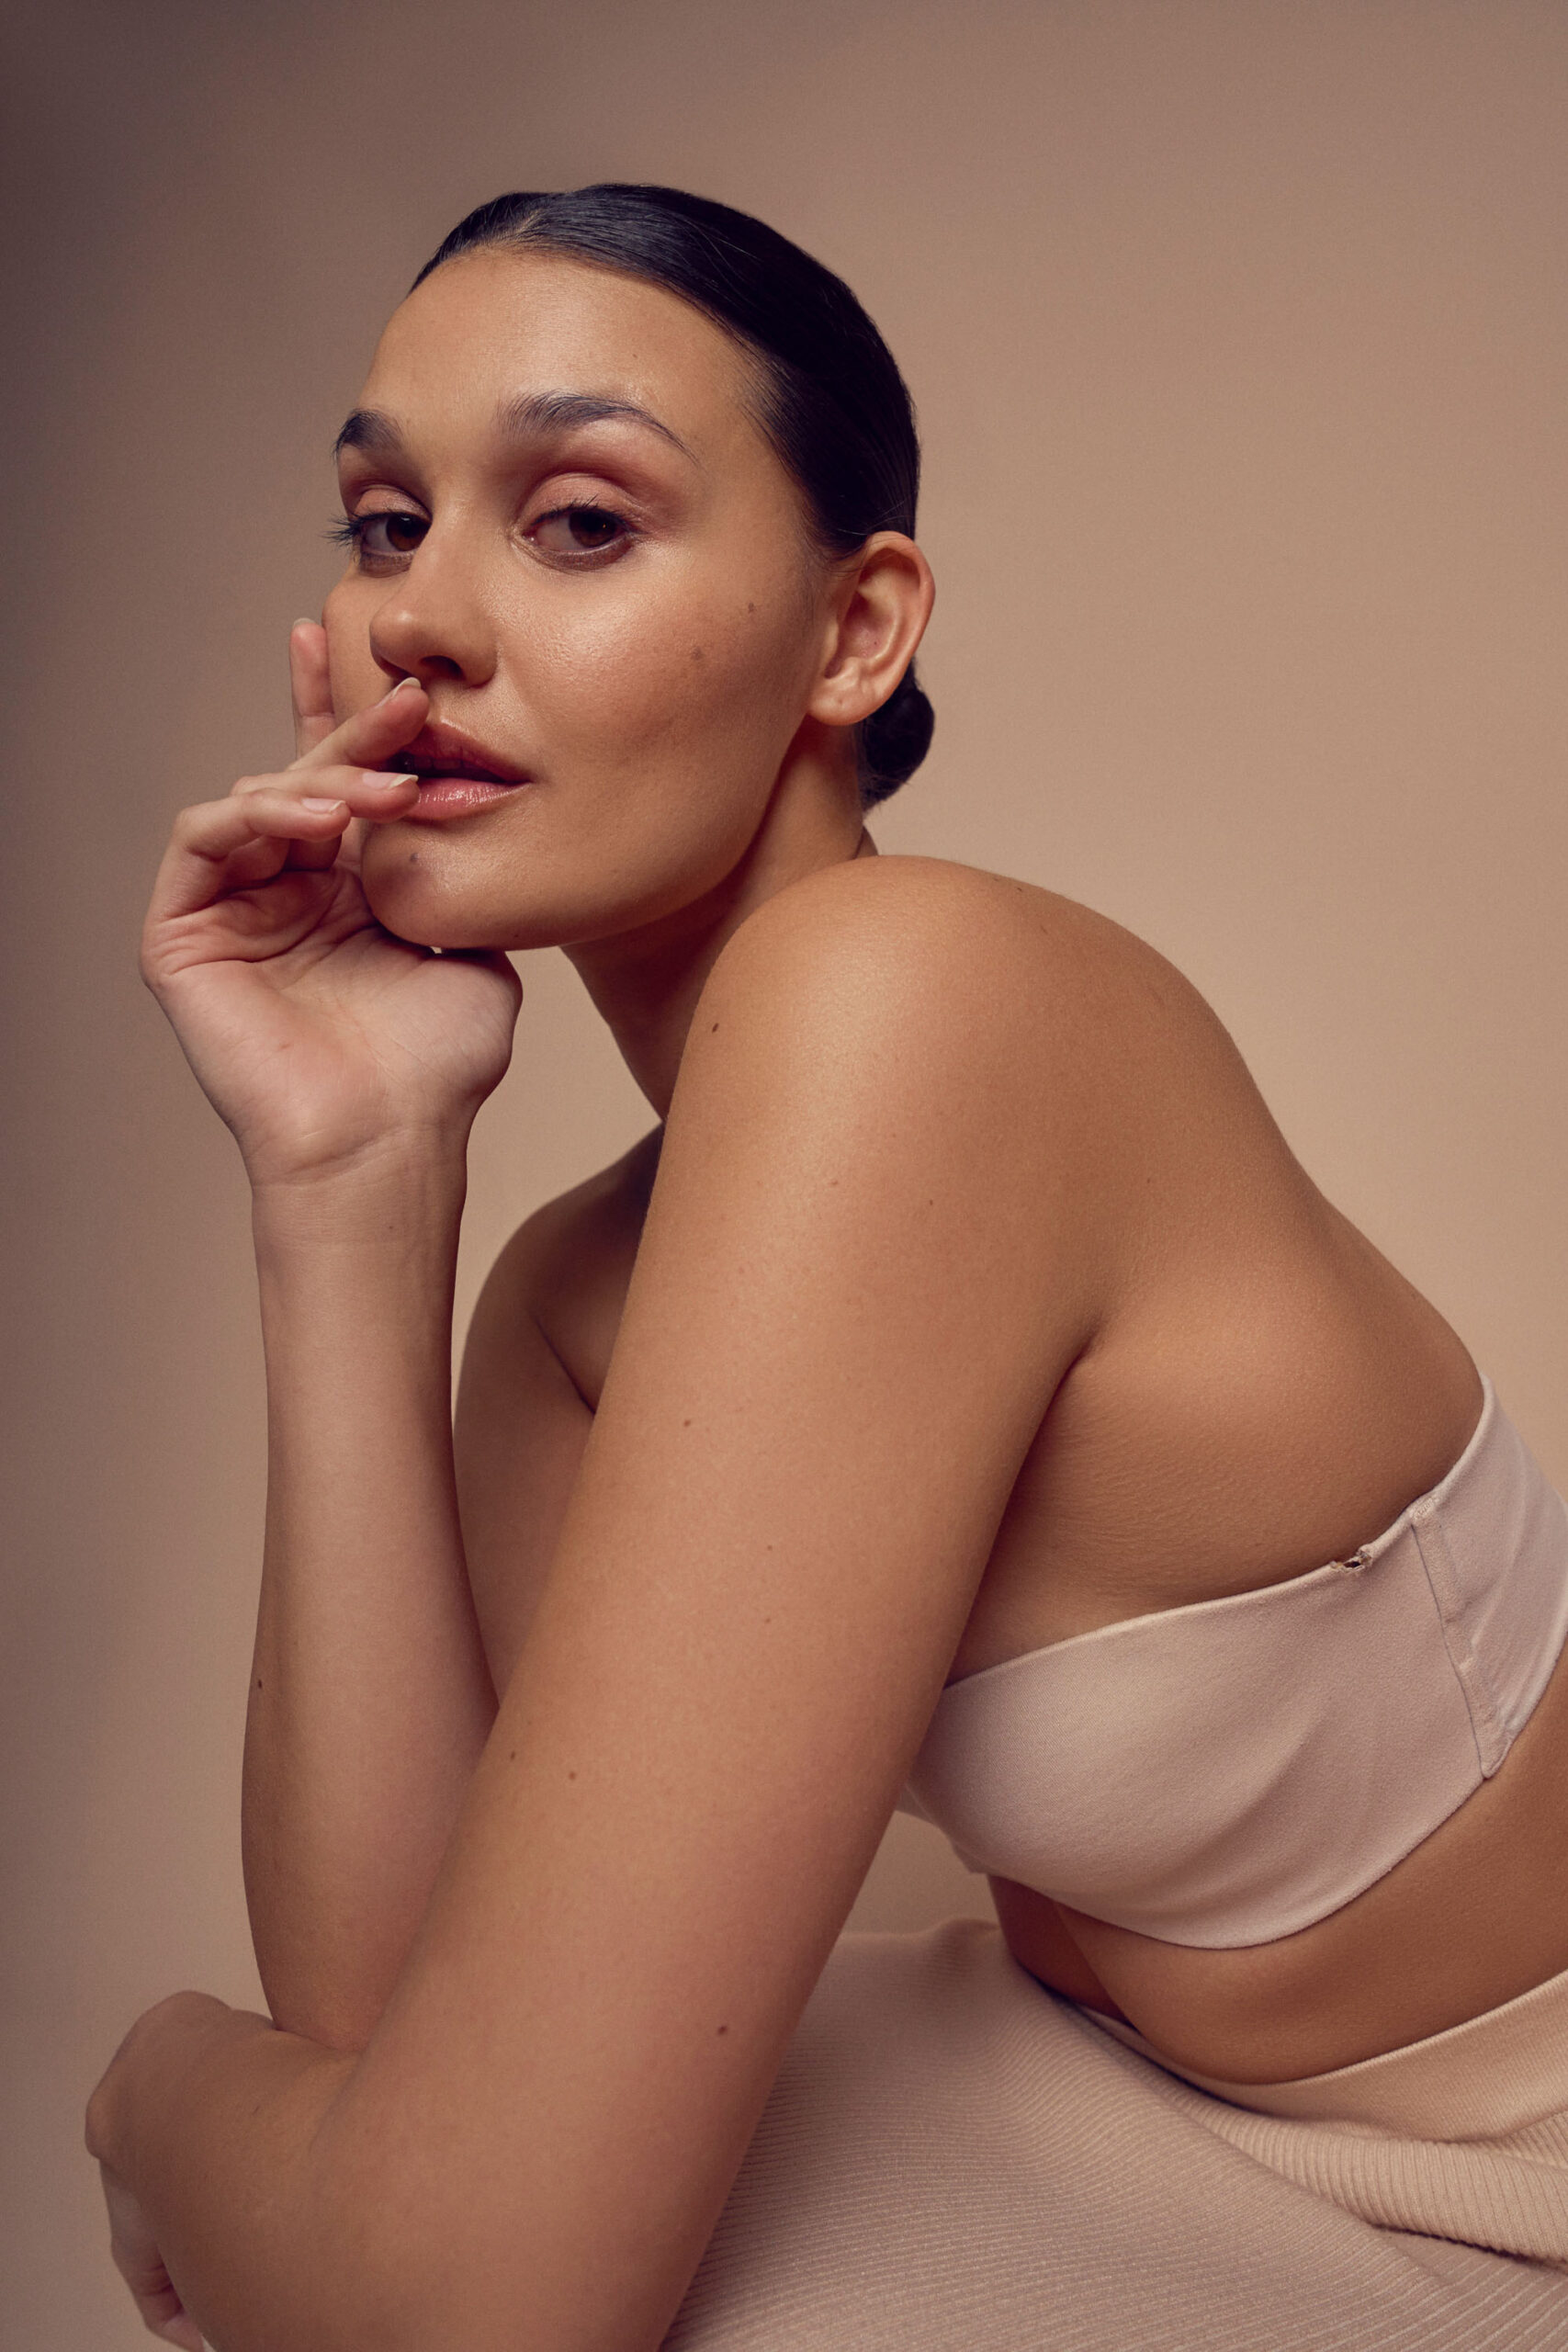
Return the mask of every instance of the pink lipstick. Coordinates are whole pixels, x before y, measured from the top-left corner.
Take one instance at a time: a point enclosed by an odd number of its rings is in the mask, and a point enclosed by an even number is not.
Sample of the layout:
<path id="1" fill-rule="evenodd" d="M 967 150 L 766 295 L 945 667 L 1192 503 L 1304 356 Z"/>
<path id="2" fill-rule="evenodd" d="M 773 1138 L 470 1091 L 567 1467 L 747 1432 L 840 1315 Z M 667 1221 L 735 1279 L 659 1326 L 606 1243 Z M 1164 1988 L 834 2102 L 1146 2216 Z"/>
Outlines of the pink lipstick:
<path id="1" fill-rule="evenodd" d="M 392 757 L 388 765 L 419 777 L 418 799 L 403 821 L 446 821 L 480 810 L 512 793 L 528 780 L 524 771 L 461 729 L 433 720 Z"/>
<path id="2" fill-rule="evenodd" d="M 421 775 L 417 802 L 406 814 L 405 821 L 435 821 L 460 816 L 488 806 L 519 788 L 513 783 L 459 774 Z"/>

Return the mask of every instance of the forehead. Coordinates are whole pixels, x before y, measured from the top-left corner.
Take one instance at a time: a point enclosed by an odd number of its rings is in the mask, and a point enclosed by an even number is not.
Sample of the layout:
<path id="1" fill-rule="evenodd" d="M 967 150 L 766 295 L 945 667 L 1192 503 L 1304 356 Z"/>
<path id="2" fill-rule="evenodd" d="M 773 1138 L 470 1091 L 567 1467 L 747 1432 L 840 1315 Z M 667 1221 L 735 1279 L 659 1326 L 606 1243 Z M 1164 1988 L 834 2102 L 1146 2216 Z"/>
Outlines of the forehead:
<path id="1" fill-rule="evenodd" d="M 487 248 L 446 263 L 400 304 L 382 335 L 360 399 L 362 406 L 394 413 L 417 431 L 424 423 L 487 430 L 500 409 L 541 390 L 635 404 L 660 421 L 698 458 L 762 447 L 748 396 L 753 380 L 741 347 L 696 308 L 661 288 L 610 269 L 554 254 Z"/>

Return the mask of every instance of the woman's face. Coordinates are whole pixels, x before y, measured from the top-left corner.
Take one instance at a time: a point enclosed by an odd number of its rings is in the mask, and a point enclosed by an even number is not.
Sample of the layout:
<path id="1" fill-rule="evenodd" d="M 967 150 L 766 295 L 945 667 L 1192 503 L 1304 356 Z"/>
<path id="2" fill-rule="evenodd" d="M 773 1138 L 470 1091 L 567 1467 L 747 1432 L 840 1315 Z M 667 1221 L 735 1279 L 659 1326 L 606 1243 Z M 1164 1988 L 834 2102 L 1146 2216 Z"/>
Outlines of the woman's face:
<path id="1" fill-rule="evenodd" d="M 603 940 L 693 906 L 733 872 L 757 836 L 818 677 L 831 615 L 832 569 L 810 550 L 799 492 L 750 415 L 745 356 L 703 315 L 660 288 L 558 256 L 488 248 L 442 266 L 399 308 L 384 334 L 340 454 L 342 491 L 355 545 L 324 610 L 334 704 L 341 718 L 412 673 L 430 694 L 430 721 L 393 764 L 471 783 L 426 786 L 412 818 L 369 831 L 362 868 L 371 907 L 400 935 L 443 946 L 524 946 Z"/>

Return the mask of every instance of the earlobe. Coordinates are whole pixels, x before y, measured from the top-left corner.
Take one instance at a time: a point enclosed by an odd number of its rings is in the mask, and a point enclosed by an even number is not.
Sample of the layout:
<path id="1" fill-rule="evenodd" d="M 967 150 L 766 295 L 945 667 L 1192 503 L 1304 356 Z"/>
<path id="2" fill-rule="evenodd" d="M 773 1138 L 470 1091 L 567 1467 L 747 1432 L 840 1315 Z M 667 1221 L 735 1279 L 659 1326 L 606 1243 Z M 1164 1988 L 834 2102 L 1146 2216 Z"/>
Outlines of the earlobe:
<path id="1" fill-rule="evenodd" d="M 823 665 L 808 713 L 827 725 L 845 727 L 859 725 L 892 695 L 908 669 L 923 635 L 934 597 L 934 584 L 929 564 L 916 543 L 901 532 L 874 533 L 848 566 L 838 586 Z"/>

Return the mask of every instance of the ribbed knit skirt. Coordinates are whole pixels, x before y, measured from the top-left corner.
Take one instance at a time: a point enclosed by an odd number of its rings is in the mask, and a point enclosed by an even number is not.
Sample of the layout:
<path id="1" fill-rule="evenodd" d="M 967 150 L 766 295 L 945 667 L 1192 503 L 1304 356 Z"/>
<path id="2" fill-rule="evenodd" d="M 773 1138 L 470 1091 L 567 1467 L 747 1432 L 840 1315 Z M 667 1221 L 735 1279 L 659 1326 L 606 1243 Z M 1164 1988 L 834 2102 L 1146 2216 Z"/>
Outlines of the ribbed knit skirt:
<path id="1" fill-rule="evenodd" d="M 1568 2352 L 1568 1974 L 1462 2027 L 1376 2060 L 1288 2086 L 1199 2086 L 1175 2075 L 1021 1971 L 994 1927 L 959 1919 L 918 1935 L 845 1937 L 809 2004 L 714 2238 L 666 2345 L 672 2352 Z"/>

